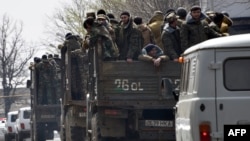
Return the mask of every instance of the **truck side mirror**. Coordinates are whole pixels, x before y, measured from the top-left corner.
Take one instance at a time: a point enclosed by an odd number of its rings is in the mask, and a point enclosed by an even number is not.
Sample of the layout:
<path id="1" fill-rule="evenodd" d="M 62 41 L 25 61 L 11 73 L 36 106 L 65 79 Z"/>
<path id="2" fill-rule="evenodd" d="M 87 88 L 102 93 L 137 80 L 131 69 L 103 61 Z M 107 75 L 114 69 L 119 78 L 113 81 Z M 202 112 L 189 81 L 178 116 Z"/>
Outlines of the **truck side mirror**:
<path id="1" fill-rule="evenodd" d="M 26 84 L 26 88 L 31 88 L 31 80 L 27 80 Z"/>

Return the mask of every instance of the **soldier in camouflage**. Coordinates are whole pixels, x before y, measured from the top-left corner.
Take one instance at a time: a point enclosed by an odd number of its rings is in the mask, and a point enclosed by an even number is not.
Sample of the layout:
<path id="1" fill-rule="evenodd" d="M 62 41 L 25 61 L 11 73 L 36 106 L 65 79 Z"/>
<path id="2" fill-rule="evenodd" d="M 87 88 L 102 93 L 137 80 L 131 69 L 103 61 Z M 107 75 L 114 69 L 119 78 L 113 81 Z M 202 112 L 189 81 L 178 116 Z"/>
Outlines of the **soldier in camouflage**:
<path id="1" fill-rule="evenodd" d="M 117 37 L 116 42 L 118 46 L 120 54 L 119 59 L 120 60 L 126 60 L 127 62 L 131 62 L 134 60 L 138 60 L 138 57 L 141 52 L 141 50 L 143 46 L 144 41 L 143 38 L 141 31 L 138 30 L 137 27 L 133 21 L 132 17 L 131 17 L 129 12 L 125 11 L 123 12 L 122 12 L 120 16 L 121 20 L 119 35 Z"/>
<path id="2" fill-rule="evenodd" d="M 179 32 L 180 27 L 176 26 L 178 25 L 178 20 L 176 14 L 173 12 L 169 14 L 165 17 L 166 22 L 167 22 L 164 27 L 162 33 L 161 37 L 162 39 L 163 46 L 165 51 L 164 53 L 170 57 L 170 60 L 177 61 L 178 61 L 178 59 L 181 55 L 183 52 L 181 48 L 180 39 L 180 30 Z"/>
<path id="3" fill-rule="evenodd" d="M 83 99 L 85 98 L 87 93 L 88 93 L 87 88 L 87 83 L 89 72 L 89 68 L 88 63 L 89 63 L 88 59 L 88 55 L 85 46 L 81 46 L 81 48 L 73 51 L 71 51 L 71 57 L 75 59 L 77 64 L 77 71 L 76 69 L 77 75 L 78 73 L 80 77 L 78 77 L 77 81 L 79 84 L 77 85 L 81 87 L 78 88 L 78 94 L 77 99 Z"/>
<path id="4" fill-rule="evenodd" d="M 202 42 L 211 38 L 219 37 L 223 36 L 211 28 L 210 28 L 207 21 L 206 20 L 206 15 L 201 12 L 201 7 L 196 5 L 192 7 L 186 18 L 186 20 L 182 25 L 182 27 L 180 31 L 181 45 L 182 50 L 184 51 L 188 48 L 194 45 Z"/>
<path id="5" fill-rule="evenodd" d="M 106 26 L 102 24 L 95 21 L 96 20 L 91 17 L 88 17 L 85 21 L 83 27 L 88 31 L 87 36 L 89 40 L 88 46 L 95 46 L 97 42 L 101 43 L 102 47 L 102 57 L 104 61 L 116 60 L 116 59 L 118 55 L 118 49 L 116 49 L 116 47 L 114 43 L 111 35 Z"/>
<path id="6" fill-rule="evenodd" d="M 56 89 L 55 80 L 56 80 L 55 77 L 56 76 L 55 74 L 56 70 L 55 69 L 49 62 L 46 55 L 43 55 L 42 57 L 42 61 L 37 64 L 36 67 L 36 71 L 38 75 L 38 103 L 41 104 L 55 104 L 56 102 L 56 98 L 55 87 Z"/>

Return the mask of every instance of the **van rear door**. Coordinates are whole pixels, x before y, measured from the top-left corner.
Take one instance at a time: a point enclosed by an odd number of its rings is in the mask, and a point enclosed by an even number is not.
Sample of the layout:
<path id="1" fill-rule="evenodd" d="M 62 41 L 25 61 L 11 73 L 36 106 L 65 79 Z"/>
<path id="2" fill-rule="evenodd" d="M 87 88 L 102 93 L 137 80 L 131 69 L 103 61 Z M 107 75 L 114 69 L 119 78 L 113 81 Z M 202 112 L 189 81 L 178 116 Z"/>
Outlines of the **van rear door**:
<path id="1" fill-rule="evenodd" d="M 250 50 L 245 48 L 241 50 L 237 49 L 237 50 L 232 49 L 231 51 L 225 50 L 216 50 L 216 63 L 219 67 L 216 71 L 216 96 L 217 128 L 218 138 L 223 138 L 223 133 L 224 125 L 250 124 L 250 113 L 248 110 L 250 106 L 250 75 L 249 77 L 250 69 L 250 58 L 249 54 Z"/>

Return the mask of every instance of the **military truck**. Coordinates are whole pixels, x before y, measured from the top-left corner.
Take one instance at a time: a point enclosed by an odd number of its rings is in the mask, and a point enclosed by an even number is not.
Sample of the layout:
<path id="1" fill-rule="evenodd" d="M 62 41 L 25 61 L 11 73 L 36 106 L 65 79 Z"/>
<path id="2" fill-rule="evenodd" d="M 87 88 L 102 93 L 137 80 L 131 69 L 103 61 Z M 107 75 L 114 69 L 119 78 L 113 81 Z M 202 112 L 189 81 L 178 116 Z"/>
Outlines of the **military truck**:
<path id="1" fill-rule="evenodd" d="M 61 119 L 61 129 L 60 136 L 62 141 L 81 141 L 85 140 L 86 134 L 85 136 L 86 128 L 86 93 L 84 90 L 82 75 L 81 70 L 82 65 L 81 58 L 74 57 L 71 52 L 74 51 L 78 49 L 80 49 L 80 44 L 75 35 L 71 35 L 69 36 L 68 36 L 63 45 L 61 49 L 62 67 L 62 86 L 63 84 L 62 91 L 64 92 L 61 103 L 61 112 L 62 110 Z"/>
<path id="2" fill-rule="evenodd" d="M 152 62 L 136 61 L 129 63 L 125 61 L 102 61 L 102 48 L 99 42 L 96 46 L 90 47 L 89 52 L 90 67 L 89 74 L 89 96 L 87 100 L 87 110 L 88 114 L 87 119 L 91 119 L 91 125 L 89 129 L 92 132 L 90 137 L 92 141 L 100 141 L 116 139 L 139 140 L 175 140 L 175 123 L 173 109 L 176 103 L 176 97 L 178 94 L 178 87 L 180 79 L 181 68 L 179 63 L 171 61 L 163 62 L 159 67 L 155 67 Z"/>
<path id="3" fill-rule="evenodd" d="M 30 88 L 31 104 L 31 117 L 30 121 L 31 125 L 31 140 L 34 141 L 44 141 L 48 139 L 53 139 L 54 134 L 54 130 L 60 131 L 60 116 L 61 112 L 60 108 L 60 104 L 59 100 L 61 96 L 61 91 L 60 86 L 61 88 L 60 79 L 60 70 L 55 70 L 56 74 L 56 75 L 52 74 L 57 77 L 53 83 L 54 86 L 52 91 L 50 91 L 51 97 L 43 97 L 50 94 L 46 91 L 41 92 L 41 89 L 45 90 L 43 89 L 45 88 L 41 88 L 42 78 L 40 77 L 42 72 L 38 72 L 37 66 L 40 62 L 41 64 L 41 59 L 37 57 L 35 57 L 29 68 L 30 70 L 30 80 L 27 81 L 27 87 Z M 61 59 L 57 57 L 54 59 L 57 64 L 60 64 Z M 49 103 L 48 100 L 51 101 L 55 100 L 54 101 L 53 103 Z M 38 97 L 42 96 L 43 98 L 41 99 Z"/>

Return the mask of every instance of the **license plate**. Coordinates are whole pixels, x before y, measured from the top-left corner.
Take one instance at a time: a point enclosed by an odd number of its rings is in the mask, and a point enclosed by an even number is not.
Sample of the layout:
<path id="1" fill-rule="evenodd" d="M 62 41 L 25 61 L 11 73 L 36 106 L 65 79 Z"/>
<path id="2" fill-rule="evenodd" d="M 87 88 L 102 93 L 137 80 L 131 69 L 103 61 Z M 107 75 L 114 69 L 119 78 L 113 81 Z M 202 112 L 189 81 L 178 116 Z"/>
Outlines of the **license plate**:
<path id="1" fill-rule="evenodd" d="M 174 122 L 172 121 L 167 121 L 163 120 L 165 121 L 161 120 L 145 120 L 145 126 L 161 127 L 173 127 Z"/>

